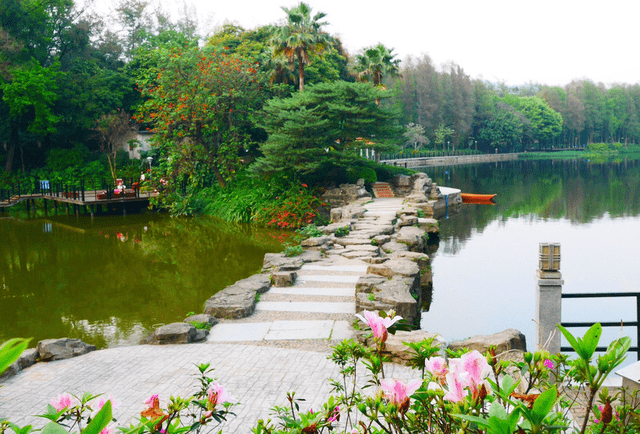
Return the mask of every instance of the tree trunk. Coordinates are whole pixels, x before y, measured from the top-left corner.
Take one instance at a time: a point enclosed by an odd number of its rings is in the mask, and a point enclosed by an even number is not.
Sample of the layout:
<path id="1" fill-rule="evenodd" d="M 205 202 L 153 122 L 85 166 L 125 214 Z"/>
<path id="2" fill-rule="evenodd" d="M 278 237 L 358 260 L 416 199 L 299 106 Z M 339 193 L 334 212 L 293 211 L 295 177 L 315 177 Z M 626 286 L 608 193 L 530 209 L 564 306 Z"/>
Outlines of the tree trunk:
<path id="1" fill-rule="evenodd" d="M 303 59 L 301 55 L 298 56 L 299 66 L 299 91 L 302 92 L 304 87 L 304 73 L 305 75 Z"/>
<path id="2" fill-rule="evenodd" d="M 17 146 L 19 139 L 18 129 L 16 121 L 11 121 L 11 127 L 10 140 L 9 147 L 7 151 L 7 159 L 5 167 L 5 172 L 8 173 L 12 171 L 12 165 L 15 153 L 15 150 Z"/>

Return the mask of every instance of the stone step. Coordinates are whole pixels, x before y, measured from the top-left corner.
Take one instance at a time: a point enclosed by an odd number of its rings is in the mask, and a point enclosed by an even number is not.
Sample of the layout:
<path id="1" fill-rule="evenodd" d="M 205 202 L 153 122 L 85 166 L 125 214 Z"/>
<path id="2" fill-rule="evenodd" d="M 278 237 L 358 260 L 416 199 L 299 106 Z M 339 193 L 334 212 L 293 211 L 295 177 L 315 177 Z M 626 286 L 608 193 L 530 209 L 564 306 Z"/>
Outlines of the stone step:
<path id="1" fill-rule="evenodd" d="M 373 184 L 372 188 L 375 198 L 391 198 L 395 197 L 393 191 L 388 183 L 378 182 Z"/>
<path id="2" fill-rule="evenodd" d="M 366 273 L 367 269 L 367 265 L 327 265 L 306 264 L 301 267 L 300 271 L 312 270 L 316 271 L 341 272 Z"/>
<path id="3" fill-rule="evenodd" d="M 257 312 L 262 311 L 299 312 L 318 313 L 355 314 L 355 302 L 274 302 L 262 301 L 257 303 L 255 309 Z"/>
<path id="4" fill-rule="evenodd" d="M 310 274 L 299 274 L 296 279 L 296 283 L 303 284 L 307 282 L 321 282 L 340 283 L 355 284 L 359 279 L 361 275 L 332 275 Z"/>
<path id="5" fill-rule="evenodd" d="M 264 341 L 310 339 L 321 339 L 342 340 L 354 337 L 354 332 L 348 321 L 332 320 L 306 320 L 302 321 L 284 321 L 241 323 L 220 323 L 213 328 L 206 342 L 210 343 L 242 341 Z"/>
<path id="6" fill-rule="evenodd" d="M 317 287 L 295 286 L 291 287 L 272 287 L 266 294 L 300 295 L 317 296 L 347 297 L 355 297 L 355 287 Z"/>

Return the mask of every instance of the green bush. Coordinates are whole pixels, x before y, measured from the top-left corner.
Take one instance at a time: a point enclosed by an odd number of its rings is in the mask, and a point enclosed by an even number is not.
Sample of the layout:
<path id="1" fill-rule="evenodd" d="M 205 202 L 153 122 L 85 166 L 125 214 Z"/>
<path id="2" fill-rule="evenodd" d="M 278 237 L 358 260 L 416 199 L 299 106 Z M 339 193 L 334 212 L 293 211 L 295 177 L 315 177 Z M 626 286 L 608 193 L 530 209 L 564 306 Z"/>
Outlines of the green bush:
<path id="1" fill-rule="evenodd" d="M 364 179 L 365 184 L 371 184 L 377 182 L 377 176 L 376 172 L 373 168 L 367 167 L 349 167 L 346 171 L 348 179 L 348 183 L 353 184 L 357 183 L 358 179 Z"/>

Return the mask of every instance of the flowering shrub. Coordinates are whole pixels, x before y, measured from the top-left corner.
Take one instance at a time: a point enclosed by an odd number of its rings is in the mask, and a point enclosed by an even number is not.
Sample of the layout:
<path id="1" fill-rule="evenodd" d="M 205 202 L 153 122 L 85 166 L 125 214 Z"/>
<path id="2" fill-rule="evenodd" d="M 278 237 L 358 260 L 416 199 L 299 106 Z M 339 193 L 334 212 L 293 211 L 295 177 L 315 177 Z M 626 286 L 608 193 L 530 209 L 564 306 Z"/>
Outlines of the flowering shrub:
<path id="1" fill-rule="evenodd" d="M 316 410 L 301 411 L 295 392 L 288 393 L 286 405 L 273 407 L 274 419 L 259 420 L 252 430 L 254 434 L 318 433 L 333 432 L 356 434 L 406 433 L 461 434 L 533 434 L 565 432 L 571 429 L 570 411 L 575 404 L 566 393 L 570 388 L 585 393 L 589 404 L 579 433 L 636 433 L 640 412 L 640 399 L 637 393 L 609 395 L 608 390 L 601 387 L 606 377 L 623 361 L 631 341 L 627 336 L 614 341 L 593 366 L 592 359 L 601 334 L 600 324 L 596 324 L 581 338 L 574 338 L 565 328 L 558 327 L 579 356 L 576 360 L 542 351 L 524 354 L 523 361 L 513 362 L 499 359 L 493 347 L 484 356 L 477 351 L 447 352 L 444 358 L 431 338 L 407 345 L 412 356 L 410 364 L 421 371 L 421 376 L 408 382 L 385 377 L 383 351 L 388 336 L 400 323 L 401 317 L 365 311 L 357 317 L 369 326 L 374 345 L 369 347 L 350 339 L 341 342 L 328 357 L 340 367 L 341 380 L 330 379 L 333 394 Z M 205 426 L 219 424 L 225 420 L 236 401 L 218 382 L 208 377 L 209 364 L 198 366 L 201 389 L 188 399 L 172 396 L 166 408 L 161 407 L 159 398 L 156 394 L 149 398 L 137 424 L 119 428 L 122 434 L 160 433 L 165 434 L 199 433 Z M 110 397 L 86 394 L 81 397 L 61 393 L 52 401 L 43 417 L 50 420 L 42 434 L 63 434 L 73 432 L 84 434 L 110 434 L 111 408 L 118 403 Z M 11 428 L 17 434 L 28 434 L 33 430 L 31 426 L 21 428 L 7 421 L 0 421 L 0 434 Z M 363 364 L 367 370 L 366 382 L 358 381 L 357 374 Z M 7 348 L 5 344 L 0 349 L 0 362 L 7 361 Z M 598 389 L 600 402 L 593 406 Z"/>
<path id="2" fill-rule="evenodd" d="M 319 214 L 321 208 L 327 205 L 320 198 L 308 191 L 308 187 L 305 183 L 291 188 L 278 196 L 270 203 L 266 204 L 260 209 L 255 211 L 254 221 L 259 224 L 265 226 L 277 227 L 284 229 L 297 229 L 316 222 L 320 219 Z"/>

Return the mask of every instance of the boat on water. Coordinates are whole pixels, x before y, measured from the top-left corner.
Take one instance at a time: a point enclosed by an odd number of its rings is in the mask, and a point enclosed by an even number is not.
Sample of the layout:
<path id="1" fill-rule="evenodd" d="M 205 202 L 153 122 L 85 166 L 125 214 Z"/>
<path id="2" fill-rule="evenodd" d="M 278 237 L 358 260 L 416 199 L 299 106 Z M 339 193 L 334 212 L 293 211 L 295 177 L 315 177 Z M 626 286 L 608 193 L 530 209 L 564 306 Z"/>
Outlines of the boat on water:
<path id="1" fill-rule="evenodd" d="M 494 199 L 498 194 L 481 194 L 461 193 L 462 203 L 483 204 L 495 204 Z"/>

